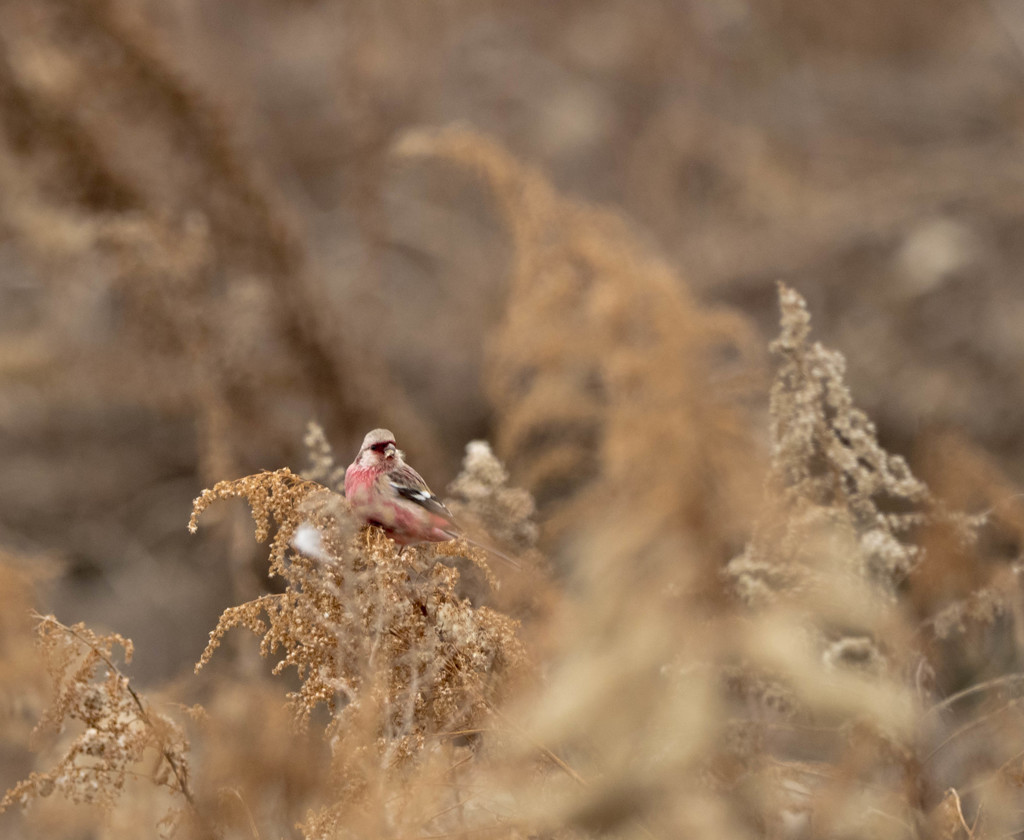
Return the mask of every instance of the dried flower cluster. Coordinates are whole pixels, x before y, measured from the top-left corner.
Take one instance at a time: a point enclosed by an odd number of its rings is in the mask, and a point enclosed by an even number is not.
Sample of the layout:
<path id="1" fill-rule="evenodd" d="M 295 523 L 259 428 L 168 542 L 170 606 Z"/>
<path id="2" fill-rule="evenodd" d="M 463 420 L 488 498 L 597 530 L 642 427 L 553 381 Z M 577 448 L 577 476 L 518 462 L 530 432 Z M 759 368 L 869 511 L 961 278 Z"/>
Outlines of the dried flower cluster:
<path id="1" fill-rule="evenodd" d="M 339 492 L 343 491 L 344 483 L 345 466 L 336 464 L 332 448 L 322 427 L 318 423 L 310 422 L 307 426 L 307 431 L 304 441 L 310 460 L 309 466 L 303 473 L 303 477 L 311 481 L 315 481 Z"/>
<path id="2" fill-rule="evenodd" d="M 966 559 L 976 547 L 987 516 L 954 512 L 911 472 L 904 460 L 880 447 L 873 422 L 855 407 L 844 379 L 844 357 L 808 340 L 810 324 L 806 303 L 796 291 L 781 285 L 782 335 L 771 347 L 781 361 L 771 393 L 771 467 L 765 484 L 766 506 L 744 551 L 727 565 L 727 576 L 745 604 L 757 607 L 747 615 L 754 635 L 739 646 L 743 666 L 730 671 L 730 691 L 739 704 L 726 754 L 742 768 L 736 778 L 763 786 L 770 808 L 761 812 L 773 831 L 805 836 L 824 820 L 837 834 L 869 832 L 872 836 L 919 837 L 910 826 L 925 810 L 930 828 L 941 836 L 975 837 L 981 813 L 1006 825 L 1008 803 L 1019 798 L 1019 781 L 1008 780 L 1005 760 L 984 761 L 969 769 L 957 764 L 959 741 L 968 730 L 977 743 L 1021 732 L 1022 722 L 1014 696 L 1016 681 L 1008 674 L 930 707 L 935 676 L 928 646 L 968 620 L 986 628 L 995 649 L 1005 649 L 1006 598 L 1020 585 L 980 588 L 914 626 L 904 601 L 908 583 L 926 561 L 925 542 Z M 989 808 L 972 803 L 973 824 L 965 821 L 960 792 L 985 789 Z M 976 717 L 966 704 L 950 714 L 955 701 L 976 697 L 986 713 Z M 834 809 L 832 803 L 857 799 L 862 808 Z M 957 653 L 932 660 L 942 668 L 957 660 Z M 816 727 L 816 737 L 808 738 L 803 727 Z"/>
<path id="3" fill-rule="evenodd" d="M 215 500 L 244 496 L 252 509 L 258 540 L 265 541 L 274 527 L 269 573 L 284 580 L 285 590 L 226 610 L 196 668 L 205 667 L 227 631 L 241 625 L 260 636 L 263 656 L 279 656 L 274 673 L 294 666 L 303 685 L 291 697 L 297 721 L 305 726 L 318 703 L 326 704 L 334 718 L 327 732 L 338 743 L 345 741 L 349 719 L 364 719 L 367 707 L 375 710 L 377 746 L 389 765 L 416 754 L 430 735 L 474 726 L 485 713 L 499 674 L 522 660 L 513 621 L 485 607 L 475 608 L 455 592 L 459 572 L 435 558 L 433 546 L 401 553 L 377 528 L 359 532 L 343 498 L 284 469 L 217 484 L 197 499 L 190 528 L 195 529 L 198 516 Z"/>
<path id="4" fill-rule="evenodd" d="M 215 500 L 244 497 L 252 509 L 258 541 L 271 540 L 270 575 L 284 580 L 284 590 L 225 610 L 195 670 L 205 667 L 227 631 L 242 625 L 261 637 L 261 654 L 277 659 L 274 674 L 293 666 L 302 685 L 290 697 L 295 722 L 306 728 L 317 705 L 324 704 L 332 715 L 326 730 L 332 752 L 332 793 L 321 808 L 307 817 L 304 830 L 307 837 L 327 837 L 352 820 L 353 809 L 364 808 L 382 779 L 421 765 L 430 766 L 439 747 L 448 756 L 457 740 L 475 731 L 490 717 L 503 677 L 523 664 L 524 653 L 516 635 L 517 622 L 485 606 L 476 607 L 457 593 L 458 571 L 443 561 L 449 556 L 466 556 L 490 575 L 483 553 L 461 541 L 400 551 L 378 528 L 359 530 L 342 497 L 285 469 L 218 484 L 197 499 L 190 525 L 194 530 L 198 516 Z M 492 502 L 495 490 L 505 490 L 505 505 L 519 510 L 521 521 L 533 510 L 529 499 L 504 486 L 505 472 L 487 451 L 471 448 L 466 470 L 455 483 Z M 333 456 L 322 435 L 312 428 L 309 436 L 319 476 L 333 473 Z M 397 811 L 391 806 L 384 809 L 395 819 Z"/>
<path id="5" fill-rule="evenodd" d="M 36 797 L 47 797 L 56 791 L 75 802 L 111 807 L 122 793 L 129 775 L 137 773 L 148 753 L 156 753 L 156 764 L 150 764 L 153 782 L 170 790 L 191 804 L 193 799 L 189 780 L 188 743 L 180 727 L 169 718 L 157 712 L 137 694 L 114 661 L 114 647 L 121 647 L 125 662 L 132 660 L 132 642 L 117 634 L 99 635 L 81 624 L 66 626 L 51 616 L 38 617 L 38 647 L 53 682 L 54 696 L 33 733 L 40 740 L 45 733 L 61 734 L 70 723 L 79 724 L 78 733 L 62 748 L 63 755 L 50 770 L 34 773 L 8 791 L 0 804 L 0 813 L 16 803 L 24 805 Z"/>
<path id="6" fill-rule="evenodd" d="M 902 456 L 888 454 L 878 443 L 874 423 L 855 406 L 844 380 L 845 362 L 841 354 L 809 340 L 810 318 L 804 299 L 791 288 L 780 286 L 781 336 L 770 346 L 781 362 L 771 392 L 771 467 L 766 486 L 771 513 L 764 517 L 744 552 L 729 565 L 739 592 L 748 602 L 762 599 L 775 590 L 797 585 L 801 572 L 815 567 L 814 553 L 830 552 L 826 542 L 846 541 L 849 545 L 832 544 L 831 551 L 844 553 L 852 568 L 891 596 L 920 560 L 921 550 L 907 535 L 938 516 L 955 527 L 958 540 L 970 542 L 982 519 L 944 512 L 924 483 L 915 478 Z"/>
<path id="7" fill-rule="evenodd" d="M 522 551 L 535 548 L 538 537 L 538 528 L 533 519 L 535 512 L 534 499 L 528 491 L 508 484 L 508 472 L 485 441 L 473 441 L 467 444 L 462 471 L 448 487 L 453 509 L 461 523 L 470 516 L 482 525 L 486 532 L 506 546 Z"/>

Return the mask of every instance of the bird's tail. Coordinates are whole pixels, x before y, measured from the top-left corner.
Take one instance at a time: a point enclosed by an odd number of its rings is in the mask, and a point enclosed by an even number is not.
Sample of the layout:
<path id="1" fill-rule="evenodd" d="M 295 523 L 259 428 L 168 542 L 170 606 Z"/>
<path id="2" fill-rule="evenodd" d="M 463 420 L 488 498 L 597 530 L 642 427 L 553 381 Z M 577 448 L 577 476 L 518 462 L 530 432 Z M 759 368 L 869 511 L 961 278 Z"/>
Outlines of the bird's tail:
<path id="1" fill-rule="evenodd" d="M 522 565 L 519 561 L 490 545 L 470 537 L 463 532 L 453 531 L 444 531 L 453 539 L 462 539 L 474 546 L 502 560 L 517 570 L 522 570 Z"/>

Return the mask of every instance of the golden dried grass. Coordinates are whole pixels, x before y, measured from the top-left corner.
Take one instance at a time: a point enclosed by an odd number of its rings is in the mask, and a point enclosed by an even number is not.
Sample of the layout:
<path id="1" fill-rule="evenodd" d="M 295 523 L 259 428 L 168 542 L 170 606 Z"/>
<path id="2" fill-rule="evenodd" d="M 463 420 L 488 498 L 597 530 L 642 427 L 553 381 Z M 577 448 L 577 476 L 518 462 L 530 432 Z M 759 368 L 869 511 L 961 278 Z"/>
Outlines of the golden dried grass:
<path id="1" fill-rule="evenodd" d="M 636 523 L 636 533 L 672 531 L 722 546 L 741 533 L 750 473 L 745 470 L 758 455 L 743 408 L 758 365 L 753 330 L 736 312 L 699 306 L 679 278 L 619 215 L 562 196 L 540 173 L 519 161 L 494 141 L 461 127 L 408 133 L 395 147 L 400 156 L 437 159 L 478 174 L 493 190 L 513 239 L 514 257 L 504 315 L 488 342 L 485 385 L 496 410 L 496 448 L 546 511 L 546 532 L 550 541 L 569 539 L 608 518 L 608 511 Z"/>
<path id="2" fill-rule="evenodd" d="M 135 787 L 123 803 L 116 797 L 142 752 L 154 749 L 171 771 L 154 776 L 186 800 L 178 832 L 198 836 L 227 831 L 261 835 L 298 819 L 307 838 L 436 836 L 675 837 L 997 836 L 1018 826 L 1020 681 L 1008 670 L 940 700 L 929 677 L 950 653 L 939 644 L 934 616 L 923 622 L 906 605 L 902 585 L 932 549 L 919 536 L 936 523 L 969 548 L 986 528 L 985 517 L 956 514 L 878 444 L 871 422 L 857 410 L 843 379 L 842 357 L 809 340 L 809 314 L 799 294 L 782 287 L 782 337 L 772 346 L 780 360 L 771 399 L 771 463 L 758 522 L 747 548 L 729 566 L 719 599 L 707 598 L 702 553 L 716 545 L 679 524 L 644 531 L 651 522 L 628 507 L 596 519 L 562 549 L 580 571 L 557 611 L 533 614 L 545 638 L 528 660 L 511 618 L 459 596 L 451 555 L 469 550 L 464 546 L 414 548 L 402 553 L 376 529 L 358 531 L 341 496 L 285 469 L 220 483 L 196 500 L 194 519 L 211 504 L 242 497 L 252 509 L 258 541 L 269 541 L 269 569 L 285 588 L 225 611 L 198 666 L 216 669 L 210 657 L 226 632 L 241 625 L 261 637 L 261 651 L 298 677 L 287 717 L 261 677 L 248 693 L 232 677 L 214 673 L 196 732 L 204 741 L 188 757 L 177 725 L 145 726 L 153 708 L 112 668 L 96 679 L 118 638 L 43 620 L 44 640 L 78 639 L 85 647 L 53 660 L 59 700 L 44 720 L 69 715 L 85 721 L 57 770 L 28 778 L 10 797 L 32 799 L 49 779 L 75 796 L 97 789 L 110 812 L 105 831 L 119 837 L 127 813 L 155 815 L 153 800 Z M 509 486 L 502 465 L 479 444 L 469 447 L 464 473 L 452 484 L 469 510 L 529 542 L 530 499 Z M 75 777 L 58 769 L 79 759 L 105 728 L 73 712 L 87 695 L 120 712 L 96 718 L 126 729 L 139 749 L 119 763 L 81 765 Z M 1003 612 L 970 615 L 1011 648 L 1019 633 Z M 308 437 L 316 476 L 337 477 L 332 454 L 321 432 Z M 266 723 L 249 739 L 231 717 Z M 327 737 L 320 747 L 296 731 L 314 725 Z"/>
<path id="3" fill-rule="evenodd" d="M 476 447 L 451 491 L 482 528 L 515 549 L 534 549 L 534 500 L 544 520 L 542 558 L 572 572 L 564 585 L 529 569 L 534 596 L 501 613 L 460 589 L 453 565 L 472 550 L 460 544 L 399 554 L 378 533 L 355 533 L 341 498 L 284 469 L 217 484 L 197 505 L 243 495 L 250 502 L 281 592 L 261 595 L 225 612 L 202 659 L 206 713 L 193 727 L 190 786 L 172 770 L 187 761 L 178 724 L 156 725 L 149 700 L 106 666 L 118 637 L 43 621 L 58 696 L 51 717 L 82 708 L 58 767 L 96 756 L 99 733 L 128 733 L 131 750 L 50 781 L 110 809 L 103 820 L 81 810 L 34 810 L 28 832 L 132 837 L 164 812 L 159 784 L 175 789 L 197 819 L 180 823 L 178 835 L 285 836 L 301 821 L 305 837 L 838 837 L 1005 836 L 1020 832 L 1021 758 L 1019 586 L 1008 497 L 1015 489 L 992 464 L 968 452 L 925 484 L 880 446 L 869 419 L 853 406 L 840 355 L 809 343 L 806 307 L 794 291 L 783 291 L 783 334 L 768 430 L 748 410 L 761 347 L 744 318 L 697 303 L 679 276 L 622 217 L 562 195 L 545 177 L 480 133 L 455 128 L 406 134 L 397 154 L 476 171 L 493 187 L 515 251 L 506 305 L 488 346 L 485 367 L 498 450 L 530 493 L 509 486 L 504 466 Z M 54 277 L 83 260 L 100 267 L 123 310 L 137 359 L 75 344 L 11 343 L 0 362 L 4 376 L 51 375 L 71 392 L 75 378 L 100 361 L 130 375 L 104 377 L 99 398 L 137 390 L 166 408 L 184 396 L 203 428 L 203 472 L 212 480 L 230 474 L 316 404 L 329 427 L 350 433 L 384 408 L 423 442 L 433 435 L 382 371 L 346 345 L 345 317 L 322 301 L 286 212 L 222 127 L 231 120 L 174 71 L 155 39 L 117 3 L 9 2 L 0 8 L 0 222 Z M 287 687 L 209 660 L 218 641 L 236 625 L 255 631 L 279 671 L 294 670 Z M 4 593 L 4 677 L 39 680 L 22 621 L 30 594 L 17 576 Z M 335 487 L 338 473 L 322 436 L 311 437 L 316 480 Z M 1001 554 L 988 543 L 988 520 L 956 513 L 981 507 L 1010 531 Z M 120 786 L 132 773 L 153 777 L 153 755 L 157 787 Z M 46 770 L 15 793 L 43 793 Z M 988 575 L 963 574 L 981 556 Z M 296 733 L 296 720 L 328 741 Z M 755 498 L 767 470 L 765 504 Z M 765 457 L 754 441 L 773 438 Z"/>

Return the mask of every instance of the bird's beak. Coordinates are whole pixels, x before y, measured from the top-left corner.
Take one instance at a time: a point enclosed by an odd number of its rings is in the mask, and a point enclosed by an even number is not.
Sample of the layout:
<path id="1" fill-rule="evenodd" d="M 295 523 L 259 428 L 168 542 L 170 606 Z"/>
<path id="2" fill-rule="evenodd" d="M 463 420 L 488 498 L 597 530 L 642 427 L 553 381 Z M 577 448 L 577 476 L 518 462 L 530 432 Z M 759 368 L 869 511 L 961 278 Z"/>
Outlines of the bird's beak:
<path id="1" fill-rule="evenodd" d="M 398 450 L 394 444 L 388 444 L 385 448 L 384 452 L 386 458 L 393 458 Z"/>

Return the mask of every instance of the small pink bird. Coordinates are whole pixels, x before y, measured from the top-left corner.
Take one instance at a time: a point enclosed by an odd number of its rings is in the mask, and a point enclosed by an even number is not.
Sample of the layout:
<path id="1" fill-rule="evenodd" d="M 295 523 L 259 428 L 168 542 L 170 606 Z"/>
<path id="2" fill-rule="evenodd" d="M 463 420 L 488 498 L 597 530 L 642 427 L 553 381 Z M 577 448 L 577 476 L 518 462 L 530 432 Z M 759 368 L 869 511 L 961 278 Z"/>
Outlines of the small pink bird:
<path id="1" fill-rule="evenodd" d="M 450 512 L 416 471 L 404 462 L 404 453 L 397 448 L 393 434 L 387 429 L 376 429 L 366 434 L 357 457 L 345 472 L 345 494 L 355 514 L 370 524 L 379 526 L 398 544 L 404 546 L 427 541 L 447 541 L 460 535 Z"/>
<path id="2" fill-rule="evenodd" d="M 450 511 L 430 489 L 422 477 L 404 461 L 404 453 L 397 448 L 392 431 L 377 428 L 366 435 L 357 456 L 345 472 L 345 494 L 354 513 L 369 524 L 381 527 L 395 542 L 403 547 L 423 542 L 442 542 L 460 537 L 508 562 L 515 568 L 521 568 L 519 563 L 498 550 L 467 537 L 456 524 Z"/>

